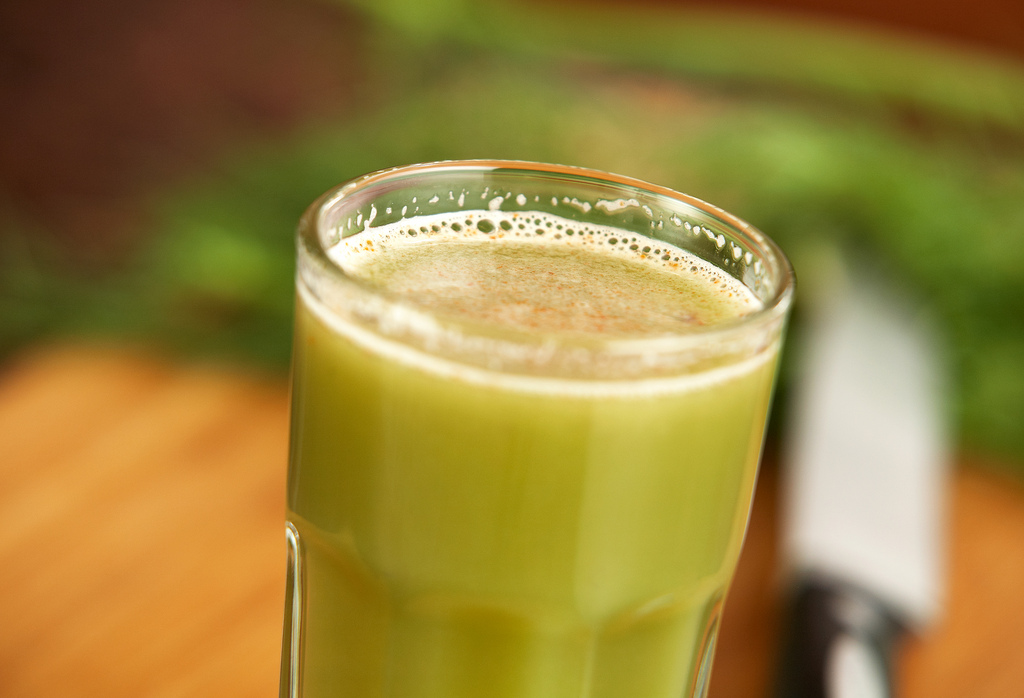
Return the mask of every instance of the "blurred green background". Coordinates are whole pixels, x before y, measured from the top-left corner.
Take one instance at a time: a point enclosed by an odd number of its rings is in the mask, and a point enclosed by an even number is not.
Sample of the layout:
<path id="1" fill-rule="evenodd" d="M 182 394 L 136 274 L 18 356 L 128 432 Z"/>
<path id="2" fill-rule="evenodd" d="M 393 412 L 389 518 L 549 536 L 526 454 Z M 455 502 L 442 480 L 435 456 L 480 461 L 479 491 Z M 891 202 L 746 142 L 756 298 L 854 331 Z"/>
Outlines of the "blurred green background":
<path id="1" fill-rule="evenodd" d="M 972 25 L 953 3 L 831 3 L 827 12 L 799 0 L 721 4 L 467 0 L 210 0 L 34 4 L 20 0 L 0 7 L 0 128 L 0 353 L 51 340 L 95 337 L 155 345 L 170 351 L 286 371 L 290 344 L 294 225 L 305 206 L 328 187 L 368 171 L 406 163 L 456 158 L 514 158 L 584 165 L 656 181 L 718 204 L 755 224 L 783 244 L 797 267 L 802 303 L 812 302 L 823 282 L 827 255 L 837 246 L 867 255 L 932 307 L 948 340 L 953 392 L 950 412 L 961 448 L 1024 467 L 1024 14 L 1013 3 L 983 2 Z"/>

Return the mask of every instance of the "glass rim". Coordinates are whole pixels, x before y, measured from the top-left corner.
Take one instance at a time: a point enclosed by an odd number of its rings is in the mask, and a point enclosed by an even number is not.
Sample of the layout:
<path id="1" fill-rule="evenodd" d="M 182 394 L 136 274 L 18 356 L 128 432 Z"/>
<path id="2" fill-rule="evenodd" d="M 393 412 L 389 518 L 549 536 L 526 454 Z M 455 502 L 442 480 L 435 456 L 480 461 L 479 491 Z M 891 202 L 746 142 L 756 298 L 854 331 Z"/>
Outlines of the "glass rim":
<path id="1" fill-rule="evenodd" d="M 620 356 L 634 356 L 683 352 L 694 347 L 762 331 L 783 323 L 792 303 L 796 277 L 787 256 L 772 239 L 750 224 L 727 211 L 693 196 L 636 178 L 584 167 L 519 160 L 489 159 L 469 159 L 428 162 L 381 169 L 349 180 L 333 187 L 316 199 L 301 216 L 297 232 L 299 258 L 297 274 L 312 273 L 325 276 L 328 285 L 371 295 L 376 299 L 430 318 L 467 336 L 483 336 L 518 345 L 578 349 Z M 329 255 L 323 232 L 323 222 L 326 214 L 352 197 L 395 180 L 418 175 L 436 176 L 443 179 L 444 174 L 484 174 L 490 171 L 554 177 L 566 182 L 574 180 L 642 192 L 680 203 L 716 220 L 759 253 L 772 277 L 778 280 L 773 293 L 763 303 L 763 307 L 732 320 L 707 326 L 681 328 L 679 332 L 651 337 L 578 337 L 500 327 L 442 315 L 389 294 L 384 290 L 346 273 Z M 308 270 L 310 260 L 315 268 Z"/>

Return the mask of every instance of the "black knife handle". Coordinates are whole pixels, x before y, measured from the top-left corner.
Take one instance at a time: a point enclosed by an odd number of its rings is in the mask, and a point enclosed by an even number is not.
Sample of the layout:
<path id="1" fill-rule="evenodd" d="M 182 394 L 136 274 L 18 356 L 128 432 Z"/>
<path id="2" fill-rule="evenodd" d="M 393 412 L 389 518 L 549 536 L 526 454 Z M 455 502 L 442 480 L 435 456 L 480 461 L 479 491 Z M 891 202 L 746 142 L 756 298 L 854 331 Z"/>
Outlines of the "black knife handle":
<path id="1" fill-rule="evenodd" d="M 801 584 L 792 600 L 777 689 L 778 698 L 892 698 L 892 654 L 903 629 L 882 604 L 870 595 L 848 586 L 821 580 L 813 580 Z"/>

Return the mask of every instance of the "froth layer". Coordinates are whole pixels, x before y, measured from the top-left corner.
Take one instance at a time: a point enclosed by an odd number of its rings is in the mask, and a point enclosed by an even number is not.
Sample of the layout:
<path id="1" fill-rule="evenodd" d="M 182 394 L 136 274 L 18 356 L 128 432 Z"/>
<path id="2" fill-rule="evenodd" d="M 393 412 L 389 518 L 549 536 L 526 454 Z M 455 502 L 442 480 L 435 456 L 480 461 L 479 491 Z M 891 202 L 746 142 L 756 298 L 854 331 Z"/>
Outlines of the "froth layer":
<path id="1" fill-rule="evenodd" d="M 487 342 L 481 347 L 467 341 L 467 345 L 487 353 L 487 367 L 441 356 L 381 334 L 360 324 L 340 317 L 317 298 L 304 284 L 299 283 L 300 315 L 308 314 L 309 321 L 320 324 L 328 331 L 351 342 L 371 354 L 445 380 L 450 380 L 494 390 L 509 391 L 566 399 L 647 399 L 652 397 L 706 390 L 731 381 L 744 379 L 771 366 L 777 354 L 777 342 L 750 354 L 745 358 L 706 369 L 644 378 L 606 377 L 599 378 L 571 376 L 527 375 L 506 371 L 500 345 Z M 647 357 L 652 365 L 657 365 L 657 357 Z"/>
<path id="2" fill-rule="evenodd" d="M 760 303 L 741 283 L 700 258 L 664 242 L 611 227 L 582 224 L 549 214 L 475 211 L 421 217 L 366 230 L 342 240 L 329 251 L 334 262 L 348 273 L 420 307 L 439 314 L 548 335 L 595 336 L 612 338 L 665 336 L 737 318 L 760 309 Z"/>

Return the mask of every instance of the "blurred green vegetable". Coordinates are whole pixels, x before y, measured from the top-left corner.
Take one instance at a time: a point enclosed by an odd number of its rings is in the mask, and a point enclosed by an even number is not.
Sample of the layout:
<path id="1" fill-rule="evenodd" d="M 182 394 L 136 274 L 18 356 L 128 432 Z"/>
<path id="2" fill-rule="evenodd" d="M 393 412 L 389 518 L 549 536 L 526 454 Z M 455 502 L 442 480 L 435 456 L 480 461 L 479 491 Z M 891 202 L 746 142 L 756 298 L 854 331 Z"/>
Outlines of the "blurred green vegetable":
<path id="1" fill-rule="evenodd" d="M 815 250 L 834 241 L 863 249 L 932 302 L 950 337 L 957 390 L 955 416 L 965 445 L 1024 459 L 1024 240 L 1024 127 L 1024 88 L 999 98 L 1006 86 L 1024 86 L 1024 71 L 951 58 L 912 47 L 901 64 L 896 44 L 858 43 L 856 37 L 802 44 L 798 30 L 785 39 L 817 52 L 801 56 L 788 49 L 759 64 L 757 51 L 726 57 L 739 21 L 632 12 L 569 18 L 567 10 L 528 10 L 538 18 L 529 32 L 514 23 L 479 34 L 489 12 L 512 12 L 512 4 L 445 2 L 431 22 L 416 18 L 401 0 L 375 5 L 380 20 L 378 81 L 386 98 L 368 113 L 287 143 L 228 157 L 218 172 L 162 197 L 153 242 L 126 271 L 97 280 L 79 278 L 19 247 L 17 234 L 0 235 L 0 347 L 42 335 L 97 332 L 150 338 L 191 353 L 244 357 L 283 368 L 288 360 L 294 225 L 305 206 L 330 186 L 365 172 L 393 165 L 451 158 L 511 158 L 573 163 L 654 180 L 712 201 L 749 220 L 780 241 L 808 282 L 800 294 L 814 296 Z M 930 65 L 975 82 L 950 94 L 926 67 Z M 843 60 L 862 66 L 856 75 L 844 73 Z M 886 61 L 897 61 L 889 80 L 882 79 Z M 789 89 L 802 79 L 808 89 L 795 92 Z M 601 66 L 579 56 L 602 56 Z M 973 103 L 957 103 L 970 92 Z"/>

